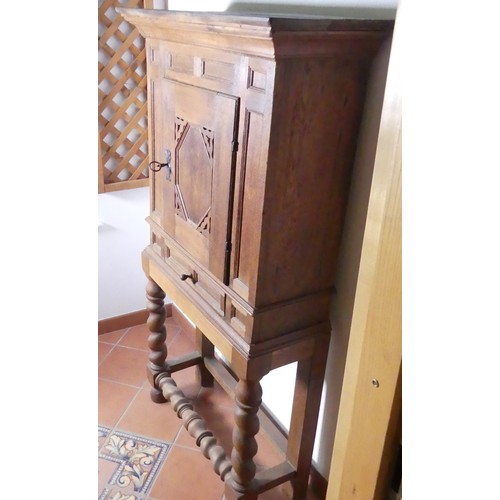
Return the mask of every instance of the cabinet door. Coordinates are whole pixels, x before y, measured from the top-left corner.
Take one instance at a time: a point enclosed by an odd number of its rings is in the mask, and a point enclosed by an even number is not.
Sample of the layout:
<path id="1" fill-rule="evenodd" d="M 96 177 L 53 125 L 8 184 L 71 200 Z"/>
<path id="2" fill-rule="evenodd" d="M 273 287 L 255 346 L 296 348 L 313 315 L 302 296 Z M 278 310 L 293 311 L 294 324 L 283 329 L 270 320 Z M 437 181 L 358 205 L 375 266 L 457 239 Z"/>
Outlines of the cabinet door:
<path id="1" fill-rule="evenodd" d="M 162 198 L 162 226 L 195 260 L 223 282 L 228 282 L 230 238 L 235 157 L 239 108 L 238 98 L 164 79 L 162 91 L 163 107 L 162 112 L 161 143 L 166 156 L 171 158 L 171 176 L 160 176 Z"/>

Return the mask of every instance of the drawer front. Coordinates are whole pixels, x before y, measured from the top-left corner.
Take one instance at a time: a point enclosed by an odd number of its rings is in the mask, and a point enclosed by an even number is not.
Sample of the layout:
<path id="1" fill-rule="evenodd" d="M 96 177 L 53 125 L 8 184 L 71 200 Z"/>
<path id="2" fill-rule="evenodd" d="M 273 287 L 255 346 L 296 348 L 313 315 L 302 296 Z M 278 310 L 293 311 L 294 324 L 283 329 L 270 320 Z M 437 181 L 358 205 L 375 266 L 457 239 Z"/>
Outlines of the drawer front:
<path id="1" fill-rule="evenodd" d="M 154 186 L 155 206 L 160 209 L 160 225 L 193 259 L 224 283 L 228 282 L 231 221 L 237 134 L 238 130 L 239 98 L 161 78 L 161 102 L 155 120 L 153 134 L 159 161 L 168 163 L 167 167 L 155 173 Z"/>
<path id="2" fill-rule="evenodd" d="M 198 295 L 209 304 L 219 315 L 224 316 L 225 306 L 225 294 L 219 290 L 213 284 L 205 272 L 197 266 L 190 263 L 183 257 L 181 253 L 169 248 L 165 261 L 175 272 L 179 277 L 179 287 L 190 287 L 195 290 Z"/>

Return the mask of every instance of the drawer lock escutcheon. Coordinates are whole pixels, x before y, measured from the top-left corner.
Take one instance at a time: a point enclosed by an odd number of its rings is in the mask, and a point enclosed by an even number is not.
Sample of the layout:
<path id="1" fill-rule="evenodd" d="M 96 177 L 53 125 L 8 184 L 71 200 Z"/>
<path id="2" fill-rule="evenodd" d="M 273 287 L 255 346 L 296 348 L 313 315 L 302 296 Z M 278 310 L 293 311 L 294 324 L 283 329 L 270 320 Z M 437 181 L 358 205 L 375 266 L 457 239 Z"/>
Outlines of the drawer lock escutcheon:
<path id="1" fill-rule="evenodd" d="M 159 172 L 164 166 L 165 168 L 166 176 L 166 180 L 170 181 L 171 177 L 171 154 L 170 150 L 166 150 L 165 153 L 165 163 L 161 163 L 161 162 L 155 160 L 151 161 L 148 165 L 149 169 L 153 172 Z"/>

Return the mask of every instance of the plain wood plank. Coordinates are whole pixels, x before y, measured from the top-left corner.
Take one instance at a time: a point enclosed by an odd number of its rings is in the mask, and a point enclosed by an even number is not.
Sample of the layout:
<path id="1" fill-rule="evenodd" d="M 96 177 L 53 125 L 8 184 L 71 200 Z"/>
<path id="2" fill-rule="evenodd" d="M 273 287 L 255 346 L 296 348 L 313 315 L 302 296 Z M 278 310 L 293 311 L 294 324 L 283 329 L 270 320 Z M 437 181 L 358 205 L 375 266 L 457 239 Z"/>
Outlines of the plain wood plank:
<path id="1" fill-rule="evenodd" d="M 287 461 L 285 461 L 271 468 L 261 471 L 255 475 L 258 483 L 258 487 L 259 493 L 266 491 L 293 478 L 296 472 L 293 466 Z"/>
<path id="2" fill-rule="evenodd" d="M 169 371 L 172 373 L 179 371 L 192 366 L 198 365 L 202 362 L 202 358 L 199 353 L 195 351 L 175 358 L 168 358 L 166 362 Z"/>
<path id="3" fill-rule="evenodd" d="M 104 170 L 102 158 L 101 145 L 101 139 L 99 133 L 98 135 L 98 194 L 103 193 L 105 192 L 104 181 Z"/>
<path id="4" fill-rule="evenodd" d="M 401 161 L 401 89 L 400 85 L 401 67 L 401 46 L 397 33 L 401 26 L 397 23 L 390 59 L 369 205 L 346 366 L 327 494 L 327 500 L 368 499 L 383 499 L 387 491 L 389 466 L 392 459 L 391 447 L 397 436 L 397 427 L 401 410 L 401 277 Z"/>
<path id="5" fill-rule="evenodd" d="M 121 190 L 133 189 L 141 187 L 147 187 L 149 184 L 149 179 L 147 178 L 145 179 L 140 179 L 132 181 L 122 181 L 114 183 L 104 185 L 104 192 L 112 192 L 116 191 Z"/>
<path id="6" fill-rule="evenodd" d="M 293 500 L 301 500 L 306 494 L 311 466 L 313 450 L 317 424 L 317 417 L 320 406 L 329 341 L 329 335 L 316 338 L 313 352 L 309 358 L 298 361 L 297 367 L 293 406 L 291 418 L 287 451 L 287 458 L 297 471 L 293 486 Z"/>

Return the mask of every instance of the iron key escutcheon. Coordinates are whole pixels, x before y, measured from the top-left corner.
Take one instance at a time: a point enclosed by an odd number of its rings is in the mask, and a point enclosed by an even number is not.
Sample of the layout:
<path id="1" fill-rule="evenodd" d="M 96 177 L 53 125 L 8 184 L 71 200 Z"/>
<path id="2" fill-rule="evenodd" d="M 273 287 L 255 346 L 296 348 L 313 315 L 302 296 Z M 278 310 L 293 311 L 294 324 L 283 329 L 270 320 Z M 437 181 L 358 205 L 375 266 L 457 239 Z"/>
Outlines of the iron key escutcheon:
<path id="1" fill-rule="evenodd" d="M 166 180 L 170 181 L 171 177 L 171 154 L 170 150 L 166 150 L 165 153 L 165 163 L 161 163 L 161 162 L 155 160 L 151 161 L 148 165 L 149 169 L 153 172 L 158 172 L 162 169 L 161 168 L 165 167 L 166 175 Z"/>

